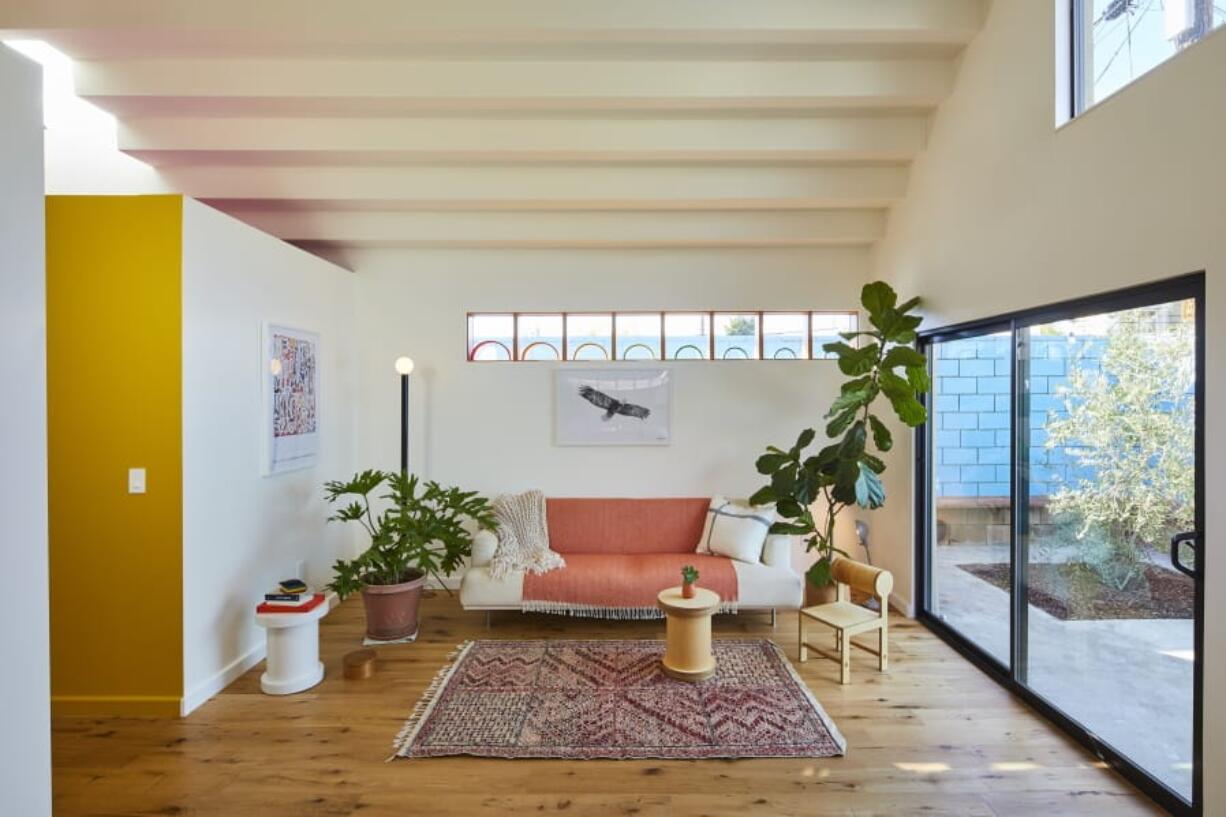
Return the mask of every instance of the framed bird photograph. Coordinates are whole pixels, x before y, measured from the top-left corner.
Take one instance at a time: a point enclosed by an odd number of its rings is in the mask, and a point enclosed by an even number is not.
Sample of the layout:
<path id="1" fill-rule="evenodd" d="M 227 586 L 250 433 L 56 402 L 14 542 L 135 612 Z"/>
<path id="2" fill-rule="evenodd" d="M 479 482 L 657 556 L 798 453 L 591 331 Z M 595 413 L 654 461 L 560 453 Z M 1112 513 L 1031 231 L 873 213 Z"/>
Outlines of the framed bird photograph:
<path id="1" fill-rule="evenodd" d="M 555 383 L 555 444 L 561 446 L 634 445 L 669 445 L 671 436 L 671 375 L 668 369 L 626 369 L 609 367 L 600 369 L 557 369 Z"/>

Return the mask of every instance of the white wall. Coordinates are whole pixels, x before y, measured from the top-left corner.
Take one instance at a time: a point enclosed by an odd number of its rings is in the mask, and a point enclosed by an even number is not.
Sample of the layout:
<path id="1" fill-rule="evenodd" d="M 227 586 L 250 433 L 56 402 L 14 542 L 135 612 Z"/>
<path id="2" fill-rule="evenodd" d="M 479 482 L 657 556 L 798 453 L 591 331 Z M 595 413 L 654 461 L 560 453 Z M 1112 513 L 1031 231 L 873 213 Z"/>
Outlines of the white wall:
<path id="1" fill-rule="evenodd" d="M 892 213 L 887 240 L 877 250 L 876 271 L 907 293 L 925 296 L 930 325 L 941 325 L 1201 270 L 1207 271 L 1207 549 L 1205 770 L 1226 769 L 1226 699 L 1214 692 L 1226 687 L 1226 527 L 1226 506 L 1216 499 L 1226 495 L 1226 427 L 1221 408 L 1226 398 L 1226 245 L 1226 35 L 1219 31 L 1062 129 L 1053 126 L 1055 76 L 1054 3 L 1031 0 L 995 0 L 983 31 L 966 51 L 955 90 L 934 118 L 928 150 L 913 170 L 908 198 Z M 912 544 L 910 507 L 899 501 L 878 515 L 892 545 L 909 553 Z M 1226 814 L 1226 777 L 1206 773 L 1204 814 Z M 892 486 L 897 494 L 910 461 L 904 446 L 896 455 Z"/>
<path id="2" fill-rule="evenodd" d="M 189 198 L 184 200 L 183 288 L 184 647 L 185 711 L 190 711 L 263 656 L 264 632 L 252 624 L 252 605 L 280 579 L 294 575 L 297 560 L 307 561 L 307 580 L 319 586 L 328 579 L 331 562 L 347 549 L 348 532 L 326 523 L 327 509 L 320 490 L 323 482 L 352 471 L 355 380 L 353 275 Z M 260 337 L 265 320 L 310 330 L 320 334 L 321 446 L 314 468 L 270 477 L 261 476 L 262 395 Z"/>
<path id="3" fill-rule="evenodd" d="M 9 612 L 0 628 L 0 654 L 7 656 L 11 667 L 0 679 L 0 790 L 7 811 L 32 817 L 51 814 L 50 764 L 46 400 L 44 216 L 42 153 L 41 74 L 38 65 L 0 46 L 0 293 L 0 378 L 5 396 L 0 402 L 0 534 L 7 578 L 5 596 Z"/>
<path id="4" fill-rule="evenodd" d="M 658 309 L 855 309 L 868 266 L 866 251 L 850 249 L 722 250 L 372 251 L 351 256 L 358 283 L 358 329 L 361 334 L 360 466 L 399 467 L 399 387 L 392 363 L 399 354 L 410 354 L 418 364 L 412 383 L 412 469 L 431 478 L 494 494 L 538 487 L 550 495 L 661 496 L 747 495 L 761 485 L 752 463 L 767 444 L 792 443 L 800 429 L 817 424 L 842 380 L 833 362 L 684 362 L 668 364 L 674 373 L 673 443 L 669 446 L 617 448 L 555 447 L 552 441 L 553 369 L 552 363 L 478 364 L 466 362 L 466 311 Z"/>

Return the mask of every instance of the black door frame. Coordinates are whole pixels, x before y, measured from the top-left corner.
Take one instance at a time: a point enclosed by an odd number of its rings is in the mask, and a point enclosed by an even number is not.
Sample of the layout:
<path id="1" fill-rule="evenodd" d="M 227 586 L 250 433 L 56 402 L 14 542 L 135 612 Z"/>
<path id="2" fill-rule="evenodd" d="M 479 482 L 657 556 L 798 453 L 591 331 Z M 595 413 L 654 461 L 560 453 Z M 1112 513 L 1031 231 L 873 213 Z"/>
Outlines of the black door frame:
<path id="1" fill-rule="evenodd" d="M 929 516 L 931 493 L 928 458 L 932 431 L 927 423 L 915 430 L 915 576 L 917 620 L 993 679 L 1047 718 L 1168 811 L 1181 817 L 1201 817 L 1203 809 L 1203 697 L 1205 518 L 1204 449 L 1205 425 L 1205 275 L 1203 271 L 1183 276 L 921 332 L 918 345 L 925 352 L 935 343 L 1010 331 L 1013 353 L 1011 432 L 1011 500 L 1013 508 L 1010 543 L 1012 587 L 1010 633 L 1011 666 L 1005 666 L 980 647 L 930 613 L 932 521 Z M 1025 394 L 1022 384 L 1026 356 L 1017 349 L 1020 327 L 1178 300 L 1195 301 L 1196 352 L 1195 417 L 1195 524 L 1197 538 L 1194 638 L 1192 803 L 1156 779 L 1086 727 L 1025 685 L 1015 668 L 1025 668 L 1027 593 L 1026 561 L 1018 553 L 1028 514 L 1017 510 L 1017 501 L 1025 496 L 1026 486 L 1021 486 L 1018 445 L 1022 442 L 1017 424 Z M 924 406 L 931 408 L 930 395 L 923 395 Z"/>

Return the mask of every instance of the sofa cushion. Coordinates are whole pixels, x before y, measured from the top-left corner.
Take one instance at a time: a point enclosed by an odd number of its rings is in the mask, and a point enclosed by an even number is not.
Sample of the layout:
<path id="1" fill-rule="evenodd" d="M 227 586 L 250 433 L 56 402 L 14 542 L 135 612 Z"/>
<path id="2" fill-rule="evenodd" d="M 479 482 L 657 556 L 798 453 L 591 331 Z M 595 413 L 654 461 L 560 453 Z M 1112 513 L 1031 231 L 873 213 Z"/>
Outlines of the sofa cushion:
<path id="1" fill-rule="evenodd" d="M 761 562 L 763 547 L 771 526 L 776 520 L 775 506 L 757 507 L 744 503 L 739 503 L 717 495 L 711 499 L 703 531 L 695 552 L 726 556 L 736 560 L 753 564 Z"/>
<path id="2" fill-rule="evenodd" d="M 566 556 L 573 554 L 613 554 L 692 553 L 702 532 L 709 504 L 709 498 L 612 499 L 608 498 L 548 498 L 547 503 L 547 521 L 551 549 Z"/>

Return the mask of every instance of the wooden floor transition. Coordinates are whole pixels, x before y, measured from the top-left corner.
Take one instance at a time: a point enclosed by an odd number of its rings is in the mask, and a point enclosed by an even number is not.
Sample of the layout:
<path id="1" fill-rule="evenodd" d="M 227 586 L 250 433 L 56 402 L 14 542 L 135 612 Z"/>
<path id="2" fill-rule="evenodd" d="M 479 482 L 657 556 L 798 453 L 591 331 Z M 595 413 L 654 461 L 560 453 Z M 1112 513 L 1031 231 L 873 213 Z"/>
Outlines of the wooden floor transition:
<path id="1" fill-rule="evenodd" d="M 797 667 L 849 742 L 846 758 L 715 761 L 577 761 L 446 758 L 387 762 L 393 738 L 418 697 L 457 643 L 469 638 L 662 637 L 662 622 L 605 622 L 501 613 L 487 632 L 482 614 L 464 612 L 455 599 L 440 592 L 423 603 L 422 637 L 416 644 L 382 648 L 377 675 L 369 681 L 345 681 L 340 674 L 341 657 L 359 645 L 362 627 L 362 605 L 354 599 L 322 621 L 322 653 L 328 677 L 311 692 L 277 699 L 260 694 L 257 667 L 183 721 L 61 718 L 54 722 L 54 815 L 225 815 L 229 817 L 322 817 L 326 815 L 508 815 L 554 813 L 573 815 L 736 815 L 928 815 L 1022 817 L 1037 815 L 1126 815 L 1162 813 L 1128 785 L 914 622 L 895 616 L 891 628 L 891 671 L 879 676 L 870 654 L 855 655 L 851 686 L 839 687 L 835 663 L 815 659 Z M 775 631 L 762 613 L 716 618 L 715 636 L 773 636 L 795 661 L 796 614 L 781 615 Z"/>

